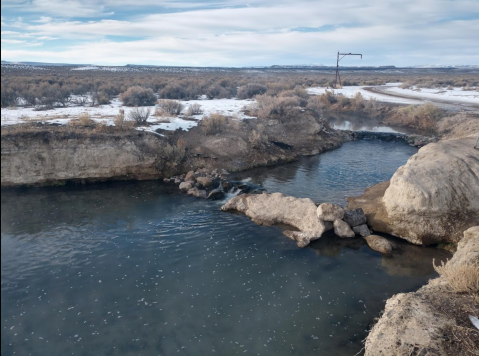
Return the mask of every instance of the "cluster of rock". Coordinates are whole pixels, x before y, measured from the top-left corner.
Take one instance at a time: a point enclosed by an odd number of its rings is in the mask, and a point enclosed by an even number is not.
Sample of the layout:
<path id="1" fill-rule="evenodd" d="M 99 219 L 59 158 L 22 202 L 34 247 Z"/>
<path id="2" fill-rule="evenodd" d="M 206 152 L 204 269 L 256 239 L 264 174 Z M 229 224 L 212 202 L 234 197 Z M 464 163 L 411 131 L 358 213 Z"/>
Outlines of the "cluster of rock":
<path id="1" fill-rule="evenodd" d="M 393 248 L 392 244 L 385 238 L 371 234 L 364 211 L 360 208 L 346 211 L 342 208 L 332 203 L 325 203 L 318 206 L 310 199 L 303 199 L 286 196 L 280 193 L 264 194 L 257 195 L 247 194 L 234 197 L 222 207 L 223 211 L 235 210 L 243 213 L 248 216 L 257 224 L 264 225 L 285 224 L 295 228 L 299 231 L 287 230 L 283 234 L 296 241 L 298 247 L 305 247 L 312 241 L 320 238 L 324 232 L 331 230 L 338 236 L 342 238 L 352 238 L 358 235 L 364 237 L 371 248 L 379 252 L 389 254 Z"/>
<path id="2" fill-rule="evenodd" d="M 164 179 L 164 182 L 178 185 L 181 191 L 198 198 L 201 198 L 211 200 L 222 200 L 225 196 L 225 192 L 233 192 L 237 195 L 249 193 L 254 194 L 260 194 L 265 190 L 246 182 L 228 180 L 229 174 L 226 170 L 217 170 L 217 169 L 210 171 L 206 169 L 200 169 L 196 171 L 191 171 L 186 174 Z"/>
<path id="3" fill-rule="evenodd" d="M 200 169 L 196 171 L 191 171 L 186 174 L 181 175 L 163 180 L 167 183 L 173 183 L 179 185 L 179 189 L 189 195 L 210 200 L 216 200 L 224 198 L 224 191 L 228 191 L 230 189 L 229 184 L 227 181 L 229 173 L 224 170 L 221 171 L 217 170 L 209 171 L 206 169 Z"/>
<path id="4" fill-rule="evenodd" d="M 322 203 L 317 209 L 317 214 L 318 218 L 326 223 L 333 223 L 334 234 L 342 238 L 351 238 L 357 235 L 362 236 L 370 247 L 372 249 L 383 254 L 390 254 L 395 247 L 395 245 L 385 238 L 381 236 L 372 234 L 368 225 L 366 216 L 363 210 L 359 208 L 345 211 L 343 208 L 331 203 Z"/>

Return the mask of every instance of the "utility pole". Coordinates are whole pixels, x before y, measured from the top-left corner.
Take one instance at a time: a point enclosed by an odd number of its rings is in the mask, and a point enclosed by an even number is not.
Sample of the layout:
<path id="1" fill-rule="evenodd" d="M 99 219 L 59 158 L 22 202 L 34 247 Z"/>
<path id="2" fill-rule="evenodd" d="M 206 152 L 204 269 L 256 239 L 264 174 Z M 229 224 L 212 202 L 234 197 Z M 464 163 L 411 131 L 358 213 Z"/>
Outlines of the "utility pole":
<path id="1" fill-rule="evenodd" d="M 339 71 L 339 61 L 345 57 L 346 56 L 360 56 L 362 60 L 362 54 L 343 53 L 338 52 L 337 57 L 336 77 L 335 80 L 335 88 L 338 88 L 338 84 L 339 82 L 339 87 L 341 87 L 341 81 Z M 341 59 L 340 57 L 341 55 Z"/>

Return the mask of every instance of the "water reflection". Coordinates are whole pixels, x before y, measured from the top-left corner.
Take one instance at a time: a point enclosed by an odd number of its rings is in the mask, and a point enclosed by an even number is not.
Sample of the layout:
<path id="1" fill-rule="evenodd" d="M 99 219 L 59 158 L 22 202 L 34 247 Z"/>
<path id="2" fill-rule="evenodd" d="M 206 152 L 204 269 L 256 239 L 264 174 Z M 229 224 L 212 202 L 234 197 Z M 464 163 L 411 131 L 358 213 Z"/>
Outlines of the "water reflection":
<path id="1" fill-rule="evenodd" d="M 381 121 L 381 118 L 377 118 L 366 116 L 362 116 L 355 114 L 326 113 L 325 113 L 325 119 L 332 128 L 340 130 L 361 131 L 381 132 L 390 133 L 397 133 L 412 134 L 417 133 L 407 128 L 401 127 L 392 127 L 384 125 Z"/>
<path id="2" fill-rule="evenodd" d="M 309 197 L 316 202 L 331 202 L 342 205 L 346 205 L 346 196 L 360 196 L 367 187 L 390 179 L 398 167 L 406 163 L 410 156 L 417 152 L 417 148 L 409 146 L 403 142 L 359 141 L 345 143 L 340 149 L 328 152 L 316 157 L 304 158 L 297 162 L 284 166 L 260 168 L 242 173 L 236 174 L 231 178 L 238 179 L 247 179 L 254 183 L 263 186 L 268 192 L 281 192 L 287 195 L 299 197 Z"/>

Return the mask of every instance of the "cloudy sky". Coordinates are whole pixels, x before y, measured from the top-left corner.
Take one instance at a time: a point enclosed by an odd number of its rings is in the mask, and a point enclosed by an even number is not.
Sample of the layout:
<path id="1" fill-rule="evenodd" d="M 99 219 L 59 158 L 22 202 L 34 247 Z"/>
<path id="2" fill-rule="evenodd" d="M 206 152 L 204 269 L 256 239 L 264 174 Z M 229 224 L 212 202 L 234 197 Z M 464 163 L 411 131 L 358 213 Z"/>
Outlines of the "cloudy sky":
<path id="1" fill-rule="evenodd" d="M 190 66 L 256 66 L 280 64 L 317 64 L 334 65 L 337 51 L 363 53 L 365 58 L 349 57 L 343 60 L 342 65 L 394 65 L 399 66 L 433 64 L 479 64 L 479 0 L 299 0 L 295 1 L 275 0 L 13 0 L 2 0 L 1 51 L 2 60 L 80 63 L 106 65 L 144 64 Z"/>

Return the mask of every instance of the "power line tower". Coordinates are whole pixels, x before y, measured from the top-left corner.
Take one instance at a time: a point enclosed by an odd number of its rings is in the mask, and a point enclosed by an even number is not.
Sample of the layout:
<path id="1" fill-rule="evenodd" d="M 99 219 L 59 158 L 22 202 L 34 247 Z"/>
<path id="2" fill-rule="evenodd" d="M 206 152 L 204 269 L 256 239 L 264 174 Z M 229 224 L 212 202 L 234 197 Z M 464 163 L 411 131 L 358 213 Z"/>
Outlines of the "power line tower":
<path id="1" fill-rule="evenodd" d="M 335 80 L 335 88 L 338 88 L 338 84 L 339 82 L 339 87 L 341 87 L 341 81 L 339 71 L 339 61 L 345 57 L 346 56 L 360 56 L 362 60 L 362 54 L 343 53 L 338 52 L 337 57 L 336 77 Z M 341 55 L 341 59 L 340 57 Z"/>

